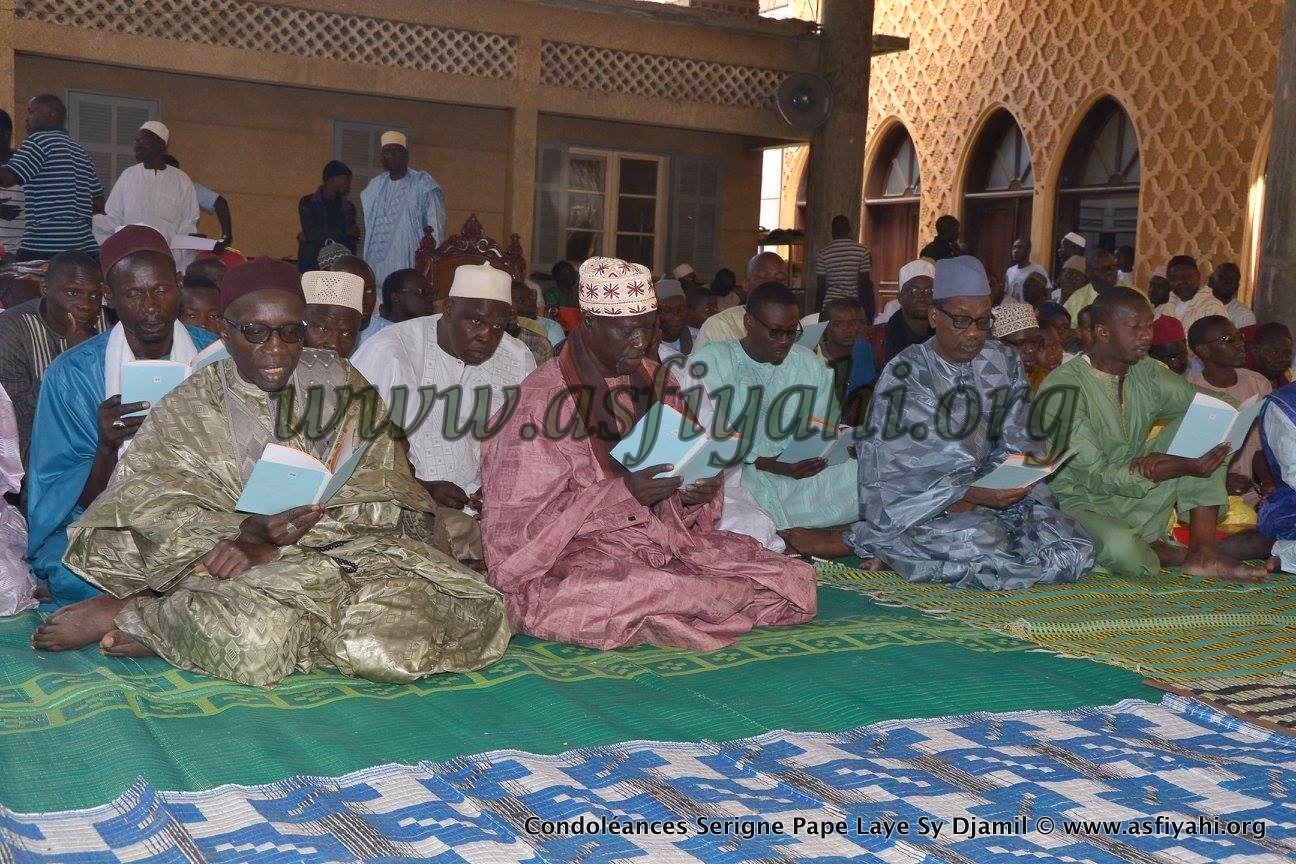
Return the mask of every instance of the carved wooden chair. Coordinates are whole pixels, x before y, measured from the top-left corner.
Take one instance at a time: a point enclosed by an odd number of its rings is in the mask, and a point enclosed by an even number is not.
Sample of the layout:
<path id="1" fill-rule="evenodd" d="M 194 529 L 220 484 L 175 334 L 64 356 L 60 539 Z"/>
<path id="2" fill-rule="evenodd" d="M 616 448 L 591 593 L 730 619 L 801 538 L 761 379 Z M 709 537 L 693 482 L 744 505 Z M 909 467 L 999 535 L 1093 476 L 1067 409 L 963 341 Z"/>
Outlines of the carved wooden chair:
<path id="1" fill-rule="evenodd" d="M 459 232 L 433 248 L 430 238 L 425 237 L 415 255 L 415 267 L 430 280 L 436 300 L 444 298 L 450 290 L 456 268 L 463 265 L 487 263 L 510 274 L 516 281 L 526 278 L 526 261 L 522 251 L 519 234 L 512 234 L 507 248 L 503 248 L 492 238 L 486 235 L 476 215 L 472 213 Z"/>

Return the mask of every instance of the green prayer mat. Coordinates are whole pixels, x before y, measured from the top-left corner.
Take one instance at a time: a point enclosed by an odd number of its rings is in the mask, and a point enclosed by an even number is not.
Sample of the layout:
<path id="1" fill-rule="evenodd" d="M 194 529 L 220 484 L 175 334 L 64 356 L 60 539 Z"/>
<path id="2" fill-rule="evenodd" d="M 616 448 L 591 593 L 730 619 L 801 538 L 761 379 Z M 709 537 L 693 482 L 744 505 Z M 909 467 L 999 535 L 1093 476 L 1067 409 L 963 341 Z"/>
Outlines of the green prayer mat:
<path id="1" fill-rule="evenodd" d="M 35 653 L 27 645 L 35 613 L 0 622 L 0 803 L 21 811 L 84 808 L 113 799 L 141 774 L 157 788 L 198 792 L 224 783 L 259 784 L 302 773 L 336 775 L 387 762 L 412 763 L 509 747 L 545 754 L 633 739 L 689 741 L 743 738 L 775 729 L 832 732 L 887 719 L 942 716 L 975 711 L 1058 710 L 1113 703 L 1127 697 L 1159 698 L 1132 673 L 1050 654 L 993 633 L 876 605 L 854 592 L 822 588 L 819 618 L 807 625 L 756 630 L 729 648 L 709 653 L 646 646 L 602 652 L 516 636 L 502 661 L 478 673 L 438 676 L 408 685 L 373 684 L 326 672 L 292 676 L 273 689 L 261 690 L 179 671 L 158 660 L 106 658 L 93 648 L 66 654 Z"/>
<path id="2" fill-rule="evenodd" d="M 853 589 L 884 603 L 920 610 L 943 619 L 958 621 L 1030 642 L 1065 655 L 1088 658 L 1133 670 L 1147 677 L 1170 681 L 1188 681 L 1199 678 L 1265 675 L 1296 668 L 1296 575 L 1276 573 L 1265 583 L 1239 583 L 1205 580 L 1166 570 L 1141 581 L 1102 573 L 1091 573 L 1075 583 L 1033 586 L 1009 592 L 993 592 L 932 583 L 909 583 L 893 572 L 866 572 L 844 563 L 817 563 L 821 582 Z"/>

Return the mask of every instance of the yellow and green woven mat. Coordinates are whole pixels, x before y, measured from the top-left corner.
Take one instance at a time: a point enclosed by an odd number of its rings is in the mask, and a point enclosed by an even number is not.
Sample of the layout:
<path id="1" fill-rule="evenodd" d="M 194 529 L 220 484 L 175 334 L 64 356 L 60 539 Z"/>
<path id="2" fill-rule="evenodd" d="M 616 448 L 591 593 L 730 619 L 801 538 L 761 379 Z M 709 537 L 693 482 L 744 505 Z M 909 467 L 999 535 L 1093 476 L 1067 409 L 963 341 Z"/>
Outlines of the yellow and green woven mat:
<path id="1" fill-rule="evenodd" d="M 1095 572 L 1072 584 L 1040 585 L 1007 593 L 928 583 L 909 583 L 893 572 L 869 572 L 842 563 L 818 562 L 821 582 L 858 591 L 882 603 L 913 609 L 1029 641 L 1058 653 L 1103 661 L 1159 680 L 1186 681 L 1200 678 L 1266 675 L 1296 668 L 1296 576 L 1278 573 L 1265 583 L 1236 583 L 1202 580 L 1167 570 L 1140 581 Z"/>

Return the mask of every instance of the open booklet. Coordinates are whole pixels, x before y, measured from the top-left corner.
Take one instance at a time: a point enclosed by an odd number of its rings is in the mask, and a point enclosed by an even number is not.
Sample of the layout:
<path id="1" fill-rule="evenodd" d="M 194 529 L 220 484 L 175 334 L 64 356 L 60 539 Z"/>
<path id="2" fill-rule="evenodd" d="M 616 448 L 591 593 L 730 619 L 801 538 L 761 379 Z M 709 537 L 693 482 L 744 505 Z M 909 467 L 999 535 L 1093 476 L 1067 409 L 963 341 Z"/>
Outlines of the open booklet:
<path id="1" fill-rule="evenodd" d="M 1196 459 L 1222 443 L 1228 443 L 1233 453 L 1241 448 L 1251 427 L 1256 420 L 1263 405 L 1263 398 L 1255 396 L 1248 399 L 1236 408 L 1223 400 L 1203 393 L 1198 393 L 1189 407 L 1168 450 L 1168 455 Z"/>
<path id="2" fill-rule="evenodd" d="M 682 477 L 684 486 L 720 474 L 734 457 L 740 438 L 735 434 L 732 438 L 721 440 L 713 439 L 704 431 L 691 426 L 678 411 L 660 402 L 655 402 L 626 437 L 610 450 L 610 455 L 632 472 L 659 464 L 671 464 L 675 468 L 659 476 Z M 696 435 L 685 438 L 683 432 L 687 429 L 695 430 Z"/>
<path id="3" fill-rule="evenodd" d="M 153 407 L 169 392 L 185 380 L 191 371 L 189 365 L 182 362 L 166 360 L 132 360 L 123 364 L 121 379 L 121 404 L 146 401 Z M 130 416 L 143 416 L 149 412 L 145 410 Z"/>
<path id="4" fill-rule="evenodd" d="M 823 434 L 828 425 L 827 421 L 818 417 L 811 417 L 810 424 L 812 434 L 807 437 L 793 440 L 775 460 L 787 464 L 792 464 L 811 459 L 823 458 L 831 466 L 846 462 L 850 457 L 849 448 L 855 442 L 851 426 L 838 426 L 835 433 L 826 438 Z"/>
<path id="5" fill-rule="evenodd" d="M 992 471 L 972 483 L 974 487 L 993 490 L 1003 490 L 1020 489 L 1033 485 L 1054 473 L 1074 455 L 1074 449 L 1066 451 L 1052 461 L 1042 464 L 1027 461 L 1026 457 L 1020 454 L 1010 456 Z"/>
<path id="6" fill-rule="evenodd" d="M 269 442 L 255 466 L 235 507 L 236 511 L 261 515 L 275 515 L 295 508 L 329 501 L 351 478 L 372 443 L 370 439 L 340 450 L 334 461 L 336 467 L 332 468 L 311 455 L 295 448 Z"/>
<path id="7" fill-rule="evenodd" d="M 226 358 L 231 357 L 222 339 L 218 339 L 197 354 L 191 364 L 191 371 L 196 372 L 207 366 Z"/>

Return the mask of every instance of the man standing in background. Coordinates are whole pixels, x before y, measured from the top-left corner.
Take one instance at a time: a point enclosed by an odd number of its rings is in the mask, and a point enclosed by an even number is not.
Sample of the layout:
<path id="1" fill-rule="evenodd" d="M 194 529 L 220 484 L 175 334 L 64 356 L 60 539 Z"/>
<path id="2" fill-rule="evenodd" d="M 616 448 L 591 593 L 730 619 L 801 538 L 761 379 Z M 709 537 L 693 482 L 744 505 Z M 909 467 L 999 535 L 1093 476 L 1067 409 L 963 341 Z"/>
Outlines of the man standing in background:
<path id="1" fill-rule="evenodd" d="M 446 214 L 443 189 L 427 172 L 410 169 L 406 135 L 389 130 L 381 136 L 381 162 L 386 172 L 372 179 L 361 194 L 366 230 L 362 257 L 374 270 L 376 280 L 380 285 L 393 271 L 414 267 L 414 257 L 424 235 L 431 233 L 438 244 L 446 239 Z"/>
<path id="2" fill-rule="evenodd" d="M 870 321 L 874 316 L 875 306 L 870 276 L 871 266 L 871 252 L 851 237 L 853 227 L 845 215 L 837 214 L 831 222 L 832 241 L 817 252 L 815 269 L 818 285 L 821 311 L 829 301 L 839 299 L 857 299 L 864 304 Z"/>
<path id="3" fill-rule="evenodd" d="M 182 271 L 195 259 L 193 250 L 176 250 L 177 241 L 196 232 L 199 210 L 194 184 L 183 170 L 169 166 L 166 161 L 170 131 L 163 123 L 150 120 L 141 125 L 134 140 L 134 153 L 137 163 L 126 169 L 115 182 L 107 201 L 104 215 L 95 219 L 95 233 L 101 243 L 122 227 L 133 224 L 144 224 L 153 227 L 166 238 L 172 247 L 177 269 Z"/>
<path id="4" fill-rule="evenodd" d="M 298 235 L 298 270 L 302 273 L 325 268 L 318 261 L 320 250 L 330 241 L 343 246 L 353 255 L 356 251 L 359 234 L 355 207 L 348 199 L 353 171 L 343 162 L 332 160 L 325 165 L 321 184 L 313 194 L 302 197 L 299 201 L 299 215 L 301 231 Z"/>
<path id="5" fill-rule="evenodd" d="M 25 217 L 24 212 L 24 194 L 21 186 L 13 186 L 0 195 L 0 263 L 9 263 L 15 257 L 22 240 Z M 7 112 L 0 110 L 0 164 L 6 162 L 13 154 L 12 144 L 13 124 L 12 119 Z"/>
<path id="6" fill-rule="evenodd" d="M 66 131 L 66 107 L 58 97 L 51 94 L 41 94 L 28 101 L 26 122 L 27 138 L 0 168 L 0 189 L 21 185 L 25 196 L 26 218 L 22 242 L 15 256 L 16 261 L 45 260 L 62 251 L 83 251 L 97 257 L 99 249 L 90 225 L 93 214 L 104 212 L 104 192 L 89 155 Z"/>

